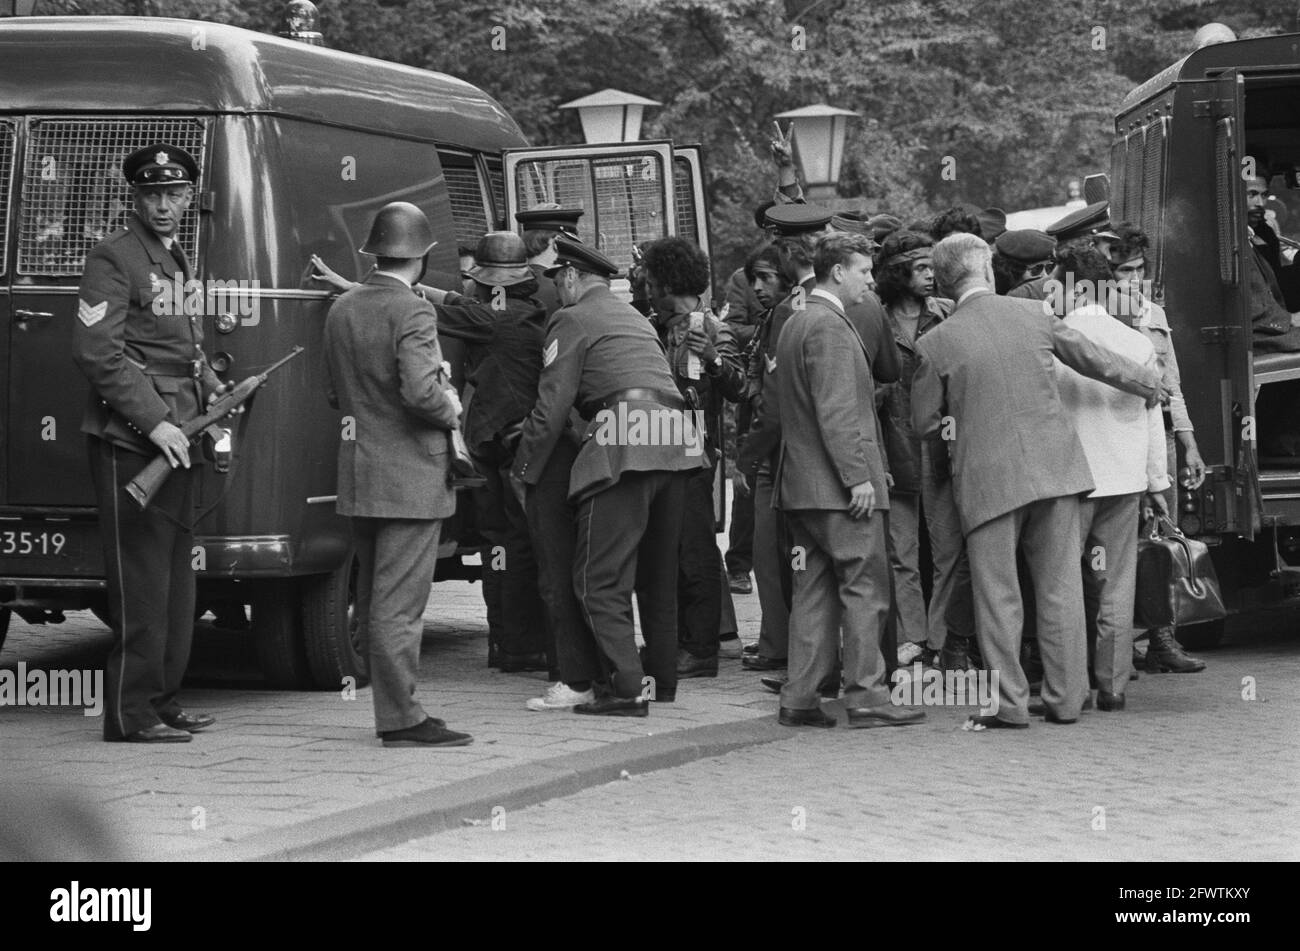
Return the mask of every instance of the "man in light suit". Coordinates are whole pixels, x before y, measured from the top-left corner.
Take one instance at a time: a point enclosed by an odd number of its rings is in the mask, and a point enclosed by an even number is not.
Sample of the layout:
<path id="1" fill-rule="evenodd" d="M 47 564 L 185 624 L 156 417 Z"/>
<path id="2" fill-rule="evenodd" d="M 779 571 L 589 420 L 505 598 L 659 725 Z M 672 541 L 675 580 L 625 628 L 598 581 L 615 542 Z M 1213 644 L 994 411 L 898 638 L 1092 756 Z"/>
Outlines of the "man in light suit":
<path id="1" fill-rule="evenodd" d="M 874 382 L 867 346 L 844 311 L 866 298 L 871 278 L 871 243 L 863 234 L 831 234 L 819 240 L 812 260 L 816 284 L 803 309 L 793 312 L 777 343 L 775 399 L 782 439 L 775 475 L 776 503 L 787 515 L 795 551 L 806 561 L 794 571 L 789 633 L 788 680 L 782 689 L 779 723 L 790 726 L 833 727 L 837 721 L 820 710 L 818 686 L 835 665 L 842 627 L 845 698 L 851 728 L 919 723 L 925 714 L 891 706 L 880 639 L 891 610 L 886 518 L 889 500 L 878 419 L 874 409 Z"/>
<path id="2" fill-rule="evenodd" d="M 1059 395 L 1052 356 L 1081 374 L 1141 396 L 1152 406 L 1162 396 L 1158 373 L 1104 349 L 1044 311 L 1043 304 L 996 296 L 990 248 L 976 236 L 955 234 L 935 246 L 932 259 L 939 290 L 956 301 L 952 315 L 918 342 L 919 363 L 913 385 L 913 424 L 921 438 L 943 437 L 951 447 L 954 493 L 966 537 L 973 581 L 978 641 L 988 668 L 999 673 L 998 712 L 976 718 L 977 727 L 1027 727 L 1029 686 L 1019 661 L 1023 611 L 1016 570 L 1016 550 L 1023 550 L 1032 572 L 1037 606 L 1037 627 L 1044 670 L 1042 696 L 1050 722 L 1074 723 L 1088 693 L 1084 606 L 1077 540 L 1080 526 L 1079 496 L 1096 487 L 1077 434 Z"/>
<path id="3" fill-rule="evenodd" d="M 425 608 L 436 565 L 441 520 L 454 514 L 455 497 L 447 482 L 450 431 L 458 427 L 461 405 L 444 372 L 433 307 L 410 291 L 424 271 L 425 257 L 435 242 L 426 216 L 413 204 L 395 201 L 379 211 L 362 252 L 377 256 L 377 268 L 366 281 L 342 294 L 329 310 L 324 336 L 329 401 L 350 424 L 340 442 L 337 513 L 351 517 L 360 569 L 356 605 L 371 676 L 377 730 L 385 747 L 442 747 L 467 745 L 473 738 L 447 729 L 442 721 L 428 716 L 414 696 Z"/>

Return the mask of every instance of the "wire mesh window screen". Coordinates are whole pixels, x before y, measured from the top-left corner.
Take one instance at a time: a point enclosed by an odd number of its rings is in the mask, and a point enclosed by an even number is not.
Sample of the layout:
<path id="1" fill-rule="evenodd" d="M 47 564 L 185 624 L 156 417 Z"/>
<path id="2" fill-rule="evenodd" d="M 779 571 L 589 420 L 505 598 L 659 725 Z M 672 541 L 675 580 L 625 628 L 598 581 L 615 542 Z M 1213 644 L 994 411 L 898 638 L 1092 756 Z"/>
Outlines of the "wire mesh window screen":
<path id="1" fill-rule="evenodd" d="M 674 162 L 674 192 L 676 234 L 695 241 L 699 232 L 694 199 L 694 171 L 689 161 L 683 157 L 675 157 Z"/>
<path id="2" fill-rule="evenodd" d="M 1128 220 L 1128 210 L 1126 204 L 1126 158 L 1127 138 L 1119 138 L 1112 144 L 1110 157 L 1111 191 L 1113 207 L 1111 213 L 1116 221 Z"/>
<path id="3" fill-rule="evenodd" d="M 1237 257 L 1238 253 L 1235 197 L 1237 186 L 1234 134 L 1234 119 L 1222 118 L 1215 123 L 1215 194 L 1217 218 L 1217 241 L 1219 256 L 1220 278 L 1226 284 L 1236 287 L 1238 280 Z"/>
<path id="4" fill-rule="evenodd" d="M 8 254 L 9 217 L 8 212 L 12 192 L 13 162 L 16 137 L 13 124 L 0 119 L 0 276 L 6 273 Z"/>
<path id="5" fill-rule="evenodd" d="M 481 236 L 489 230 L 483 192 L 477 169 L 472 166 L 460 167 L 444 164 L 444 170 L 458 243 L 473 247 Z"/>
<path id="6" fill-rule="evenodd" d="M 1140 214 L 1143 185 L 1143 131 L 1139 129 L 1127 136 L 1125 161 L 1124 184 L 1125 199 L 1124 203 L 1125 215 L 1127 219 L 1135 221 Z"/>
<path id="7" fill-rule="evenodd" d="M 499 160 L 494 162 L 488 161 L 488 177 L 490 191 L 495 208 L 495 215 L 499 217 L 505 215 L 504 174 Z M 513 222 L 505 222 L 504 226 L 508 229 L 513 226 Z"/>
<path id="8" fill-rule="evenodd" d="M 1149 246 L 1146 279 L 1158 285 L 1162 278 L 1162 233 L 1164 182 L 1164 172 L 1167 138 L 1167 117 L 1161 117 L 1147 127 L 1145 138 L 1142 200 L 1140 226 L 1149 239 Z"/>
<path id="9" fill-rule="evenodd" d="M 17 272 L 26 275 L 80 275 L 87 251 L 122 224 L 131 206 L 130 192 L 120 172 L 123 159 L 133 151 L 160 142 L 187 150 L 204 169 L 205 121 L 195 118 L 117 118 L 86 119 L 34 118 L 30 121 L 24 160 Z M 183 216 L 176 236 L 192 262 L 198 260 L 198 204 L 197 197 Z"/>
<path id="10" fill-rule="evenodd" d="M 658 154 L 643 154 L 617 156 L 522 160 L 515 168 L 515 181 L 520 207 L 525 210 L 546 202 L 555 202 L 566 208 L 581 207 L 586 212 L 578 222 L 579 235 L 585 243 L 593 244 L 624 270 L 631 265 L 633 245 L 668 235 L 663 162 Z"/>

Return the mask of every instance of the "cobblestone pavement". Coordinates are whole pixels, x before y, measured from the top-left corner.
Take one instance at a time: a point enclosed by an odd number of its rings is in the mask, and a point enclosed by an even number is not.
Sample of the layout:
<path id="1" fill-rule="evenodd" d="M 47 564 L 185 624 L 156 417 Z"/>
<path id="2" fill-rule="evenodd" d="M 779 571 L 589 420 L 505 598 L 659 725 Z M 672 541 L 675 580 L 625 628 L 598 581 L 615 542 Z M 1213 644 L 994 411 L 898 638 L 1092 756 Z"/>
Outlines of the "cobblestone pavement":
<path id="1" fill-rule="evenodd" d="M 249 636 L 201 627 L 182 700 L 190 710 L 213 713 L 218 723 L 186 745 L 140 746 L 101 742 L 102 721 L 69 708 L 0 706 L 0 792 L 26 798 L 43 786 L 73 791 L 114 834 L 127 857 L 178 858 L 223 842 L 245 842 L 259 833 L 358 806 L 378 803 L 574 752 L 598 749 L 634 738 L 772 715 L 773 700 L 735 660 L 723 660 L 719 678 L 682 681 L 675 705 L 656 705 L 645 720 L 527 712 L 523 702 L 545 688 L 545 673 L 503 675 L 486 667 L 486 627 L 479 585 L 452 581 L 435 584 L 426 610 L 419 695 L 431 713 L 474 735 L 473 745 L 451 750 L 383 749 L 374 735 L 370 690 L 361 689 L 351 701 L 336 693 L 272 691 L 261 686 Z M 89 612 L 79 612 L 62 625 L 28 626 L 15 617 L 0 658 L 0 669 L 102 669 L 112 636 Z M 746 636 L 757 638 L 757 596 L 736 596 L 737 617 Z"/>
<path id="2" fill-rule="evenodd" d="M 775 860 L 1007 860 L 1255 860 L 1300 858 L 1300 805 L 1295 801 L 1300 762 L 1300 618 L 1293 611 L 1231 622 L 1225 648 L 1206 653 L 1210 669 L 1197 675 L 1145 675 L 1131 686 L 1126 713 L 1087 712 L 1075 726 L 1046 725 L 1040 718 L 1027 731 L 964 732 L 964 714 L 952 709 L 930 709 L 926 724 L 902 729 L 851 731 L 843 728 L 792 730 L 788 739 L 600 786 L 523 810 L 482 816 L 478 824 L 367 855 L 376 860 Z M 1243 697 L 1253 677 L 1255 699 Z"/>

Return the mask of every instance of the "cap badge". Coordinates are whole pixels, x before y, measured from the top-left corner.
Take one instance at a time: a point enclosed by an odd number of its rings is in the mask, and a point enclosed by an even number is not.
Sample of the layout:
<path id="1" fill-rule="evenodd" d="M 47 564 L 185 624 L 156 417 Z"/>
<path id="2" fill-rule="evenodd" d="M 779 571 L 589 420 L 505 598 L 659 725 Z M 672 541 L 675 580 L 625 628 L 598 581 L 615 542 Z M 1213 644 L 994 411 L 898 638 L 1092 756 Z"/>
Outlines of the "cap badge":
<path id="1" fill-rule="evenodd" d="M 167 165 L 169 162 L 169 156 L 167 152 L 161 150 L 155 154 L 154 159 L 157 165 Z"/>

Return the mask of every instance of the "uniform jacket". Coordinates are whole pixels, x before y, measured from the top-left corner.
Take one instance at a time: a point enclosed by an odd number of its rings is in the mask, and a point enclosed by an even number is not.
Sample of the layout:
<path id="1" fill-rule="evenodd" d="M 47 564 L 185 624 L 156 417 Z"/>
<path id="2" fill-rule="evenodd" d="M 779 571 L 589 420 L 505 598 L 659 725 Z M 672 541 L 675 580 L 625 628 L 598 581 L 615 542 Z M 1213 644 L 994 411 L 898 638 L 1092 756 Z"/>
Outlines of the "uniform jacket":
<path id="1" fill-rule="evenodd" d="M 964 534 L 997 517 L 1038 500 L 1091 492 L 1096 487 L 1071 417 L 1061 403 L 1055 371 L 1054 357 L 1078 372 L 1148 398 L 1155 393 L 1159 374 L 1098 346 L 1043 310 L 1042 304 L 993 295 L 992 290 L 981 290 L 957 304 L 951 316 L 918 342 L 919 364 L 912 388 L 912 424 L 920 437 L 950 437 L 954 493 Z"/>
<path id="2" fill-rule="evenodd" d="M 1050 274 L 1025 281 L 1008 291 L 1007 297 L 1040 301 L 1047 299 L 1046 283 L 1050 278 Z"/>
<path id="3" fill-rule="evenodd" d="M 777 349 L 778 374 L 774 393 L 768 393 L 769 401 L 775 403 L 783 438 L 774 479 L 774 505 L 786 511 L 814 509 L 844 511 L 848 506 L 851 487 L 870 480 L 875 494 L 873 510 L 888 510 L 889 501 L 878 419 L 874 409 L 874 381 L 866 347 L 839 304 L 819 295 L 810 296 L 804 309 L 793 314 L 783 330 Z"/>
<path id="4" fill-rule="evenodd" d="M 903 332 L 886 307 L 885 314 L 889 330 L 897 347 L 900 360 L 900 374 L 897 382 L 883 384 L 877 388 L 886 456 L 893 483 L 892 492 L 918 493 L 921 489 L 921 441 L 916 435 L 911 423 L 911 387 L 917 364 L 916 341 L 942 322 L 951 311 L 952 301 L 931 297 L 926 299 L 918 321 L 915 341 Z"/>
<path id="5" fill-rule="evenodd" d="M 220 383 L 202 354 L 202 315 L 175 313 L 175 298 L 188 299 L 183 286 L 193 273 L 178 243 L 175 257 L 151 229 L 132 213 L 124 226 L 89 251 L 80 287 L 78 319 L 73 326 L 73 358 L 91 384 L 91 396 L 80 430 L 143 454 L 153 455 L 158 451 L 146 436 L 163 420 L 179 425 L 199 415 L 206 399 Z M 180 363 L 198 367 L 197 374 Z"/>
<path id="6" fill-rule="evenodd" d="M 445 303 L 436 307 L 439 335 L 465 341 L 469 347 L 471 368 L 465 378 L 475 388 L 465 413 L 465 439 L 471 451 L 477 451 L 505 429 L 523 420 L 536 402 L 542 359 L 542 349 L 546 313 L 539 301 L 531 297 L 506 296 L 502 310 L 495 310 L 490 304 L 458 295 L 449 295 Z"/>
<path id="7" fill-rule="evenodd" d="M 673 396 L 678 392 L 661 345 L 652 324 L 630 305 L 619 300 L 607 286 L 593 286 L 574 304 L 556 311 L 548 327 L 537 402 L 525 423 L 512 472 L 527 485 L 537 484 L 557 440 L 564 436 L 573 407 L 581 408 L 625 389 L 646 388 Z M 668 471 L 697 469 L 707 465 L 702 443 L 689 455 L 684 445 L 633 445 L 631 440 L 596 439 L 601 427 L 599 415 L 591 416 L 581 436 L 581 447 L 570 476 L 570 496 L 576 502 L 616 483 L 623 473 L 634 471 Z M 628 411 L 652 412 L 663 407 L 653 403 L 623 403 Z"/>
<path id="8" fill-rule="evenodd" d="M 434 309 L 399 279 L 377 272 L 335 300 L 326 319 L 324 342 L 329 404 L 352 418 L 351 438 L 341 439 L 338 463 L 337 511 L 340 515 L 383 518 L 438 519 L 452 515 L 456 498 L 447 483 L 449 431 L 458 425 L 457 415 L 440 379 L 441 359 Z"/>
<path id="9" fill-rule="evenodd" d="M 545 276 L 543 266 L 530 263 L 529 267 L 537 282 L 537 290 L 534 296 L 541 304 L 545 312 L 545 316 L 548 320 L 560 306 L 560 301 L 556 287 L 552 278 Z"/>

